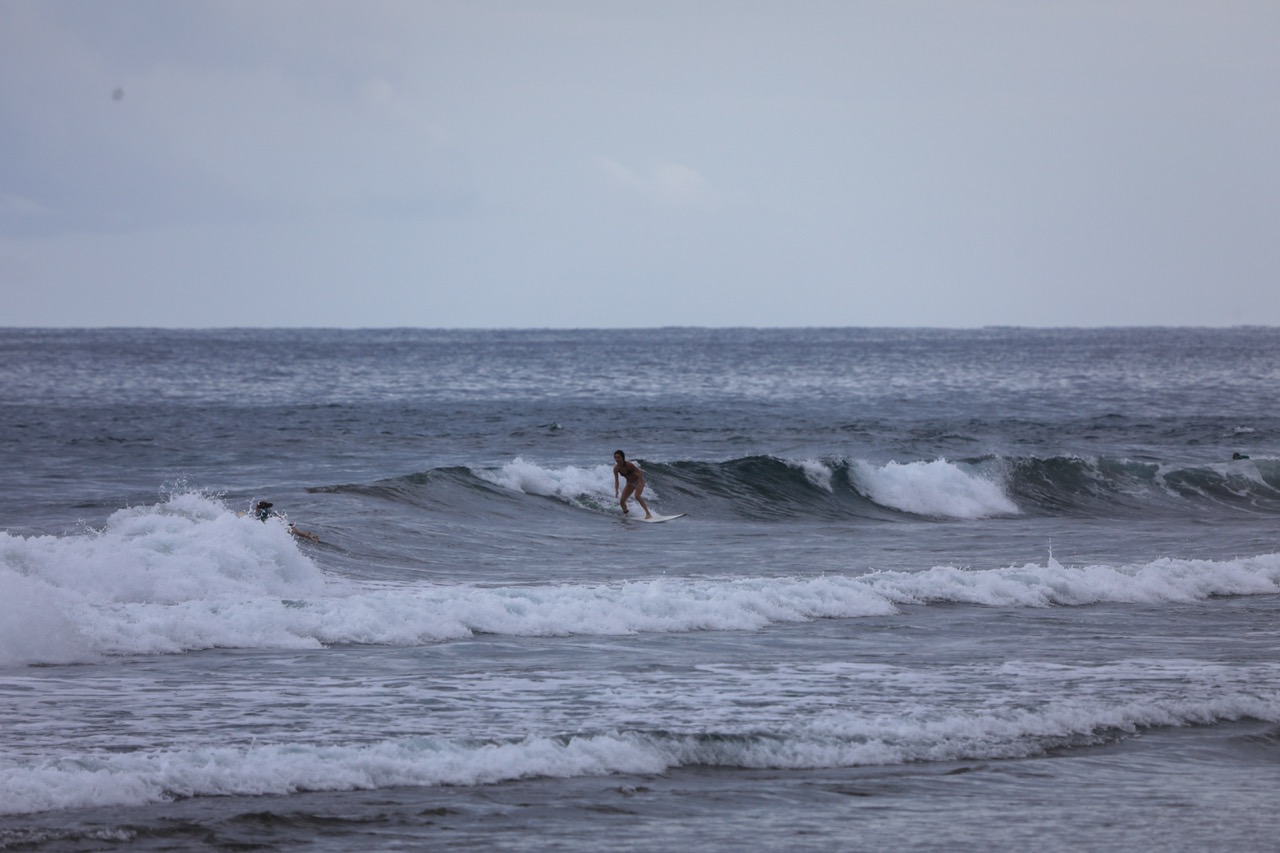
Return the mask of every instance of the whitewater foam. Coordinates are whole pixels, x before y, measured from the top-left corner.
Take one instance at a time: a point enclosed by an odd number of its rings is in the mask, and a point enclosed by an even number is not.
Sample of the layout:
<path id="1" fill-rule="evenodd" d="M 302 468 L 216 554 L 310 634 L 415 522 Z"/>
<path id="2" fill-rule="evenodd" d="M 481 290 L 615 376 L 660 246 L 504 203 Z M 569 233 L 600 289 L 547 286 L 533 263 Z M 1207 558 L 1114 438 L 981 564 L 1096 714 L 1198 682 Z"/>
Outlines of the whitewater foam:
<path id="1" fill-rule="evenodd" d="M 124 509 L 111 515 L 102 529 L 64 536 L 16 537 L 0 531 L 0 592 L 10 604 L 0 612 L 0 664 L 32 662 L 50 663 L 86 660 L 101 654 L 168 652 L 219 645 L 253 645 L 273 635 L 280 641 L 280 623 L 271 610 L 282 606 L 281 598 L 321 594 L 332 586 L 298 546 L 280 518 L 265 523 L 239 516 L 214 497 L 184 492 L 155 505 Z"/>
<path id="2" fill-rule="evenodd" d="M 821 461 L 809 459 L 788 463 L 793 465 L 801 471 L 811 483 L 829 493 L 833 491 L 832 479 L 833 473 L 832 469 Z"/>
<path id="3" fill-rule="evenodd" d="M 614 503 L 612 465 L 605 464 L 589 467 L 567 466 L 560 468 L 547 468 L 519 457 L 497 470 L 483 469 L 475 471 L 476 475 L 490 483 L 512 491 L 526 494 L 557 498 L 573 504 L 599 508 Z M 647 482 L 645 499 L 652 499 L 658 496 Z"/>
<path id="4" fill-rule="evenodd" d="M 1190 560 L 1166 558 L 1141 565 L 1116 567 L 1101 565 L 1068 568 L 1051 558 L 1043 566 L 1036 564 L 993 570 L 974 571 L 951 567 L 936 567 L 919 573 L 883 572 L 863 577 L 873 590 L 896 603 L 954 602 L 992 606 L 1044 607 L 1049 606 L 1077 606 L 1107 602 L 1154 604 L 1204 600 L 1214 596 L 1270 594 L 1280 593 L 1280 553 L 1229 561 Z"/>
<path id="5" fill-rule="evenodd" d="M 852 485 L 876 503 L 889 508 L 917 515 L 958 519 L 976 519 L 994 516 L 1019 514 L 1019 508 L 1008 496 L 998 482 L 971 469 L 943 459 L 906 463 L 890 462 L 880 468 L 862 460 L 850 465 L 849 474 Z"/>
<path id="6" fill-rule="evenodd" d="M 616 635 L 714 630 L 757 631 L 771 624 L 894 615 L 902 605 L 953 603 L 1008 607 L 1080 606 L 1104 602 L 1159 603 L 1197 601 L 1216 596 L 1280 593 L 1280 554 L 1225 561 L 1162 559 L 1135 565 L 1066 567 L 1050 557 L 1047 563 L 979 570 L 940 565 L 926 570 L 766 577 L 661 577 L 592 584 L 566 583 L 502 587 L 401 581 L 357 582 L 324 575 L 300 550 L 283 525 L 239 518 L 214 498 L 185 494 L 160 505 L 118 511 L 102 531 L 59 537 L 20 538 L 0 533 L 0 593 L 14 605 L 0 610 L 0 664 L 55 663 L 88 660 L 101 655 L 162 654 L 209 648 L 315 648 L 327 645 L 411 645 L 439 643 L 484 634 L 515 636 Z"/>
<path id="7" fill-rule="evenodd" d="M 1 760 L 0 814 L 23 814 L 69 808 L 140 805 L 196 796 L 281 795 L 304 791 L 366 790 L 406 786 L 477 786 L 524 778 L 656 774 L 678 767 L 701 766 L 789 770 L 898 764 L 907 762 L 1015 758 L 1041 754 L 1060 742 L 1092 743 L 1155 726 L 1177 726 L 1247 718 L 1278 721 L 1276 696 L 1259 697 L 1235 690 L 1212 698 L 1055 701 L 1037 708 L 1004 707 L 977 714 L 963 710 L 939 714 L 928 709 L 889 717 L 870 716 L 849 708 L 828 712 L 819 719 L 794 723 L 773 734 L 761 734 L 740 725 L 717 731 L 676 732 L 616 729 L 494 740 L 409 736 L 362 744 L 282 743 L 216 747 L 179 747 L 122 753 L 80 753 L 73 759 Z"/>

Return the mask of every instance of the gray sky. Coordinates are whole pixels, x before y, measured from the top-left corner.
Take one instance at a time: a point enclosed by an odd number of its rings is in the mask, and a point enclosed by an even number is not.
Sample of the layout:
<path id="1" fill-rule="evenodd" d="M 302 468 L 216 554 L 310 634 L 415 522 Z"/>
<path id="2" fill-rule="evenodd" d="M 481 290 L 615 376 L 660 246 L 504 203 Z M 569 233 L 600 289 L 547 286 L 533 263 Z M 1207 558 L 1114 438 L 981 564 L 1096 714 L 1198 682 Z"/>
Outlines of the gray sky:
<path id="1" fill-rule="evenodd" d="M 1280 4 L 1272 0 L 945 0 L 526 2 L 349 0 L 2 0 L 0 17 L 0 325 L 568 327 L 668 326 L 1280 325 Z"/>

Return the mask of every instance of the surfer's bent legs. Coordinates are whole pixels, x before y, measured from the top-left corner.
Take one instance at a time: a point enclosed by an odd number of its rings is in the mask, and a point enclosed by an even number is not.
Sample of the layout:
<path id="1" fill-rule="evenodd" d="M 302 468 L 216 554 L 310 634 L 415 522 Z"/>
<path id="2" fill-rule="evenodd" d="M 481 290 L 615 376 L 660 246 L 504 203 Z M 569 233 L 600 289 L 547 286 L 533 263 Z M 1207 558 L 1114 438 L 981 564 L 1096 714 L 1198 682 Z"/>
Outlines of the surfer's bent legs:
<path id="1" fill-rule="evenodd" d="M 642 496 L 644 488 L 643 479 L 637 484 L 627 483 L 620 496 L 620 503 L 624 514 L 628 513 L 627 501 L 633 494 L 637 502 L 644 510 L 646 518 L 652 517 L 650 510 Z"/>

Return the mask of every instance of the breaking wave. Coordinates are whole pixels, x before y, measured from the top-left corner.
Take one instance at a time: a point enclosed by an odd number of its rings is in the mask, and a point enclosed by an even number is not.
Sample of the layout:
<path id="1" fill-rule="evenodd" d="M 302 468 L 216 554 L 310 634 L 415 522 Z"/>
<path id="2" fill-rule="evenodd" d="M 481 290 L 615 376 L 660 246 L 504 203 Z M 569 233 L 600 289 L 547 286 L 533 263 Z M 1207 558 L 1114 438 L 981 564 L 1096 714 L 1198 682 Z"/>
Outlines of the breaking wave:
<path id="1" fill-rule="evenodd" d="M 282 520 L 263 523 L 244 518 L 213 497 L 184 493 L 159 504 L 117 511 L 103 529 L 61 536 L 24 537 L 0 534 L 0 638 L 0 665 L 77 662 L 109 655 L 152 655 L 212 648 L 310 648 L 341 644 L 427 645 L 485 634 L 516 636 L 614 635 L 712 630 L 755 631 L 777 623 L 893 615 L 903 606 L 951 603 L 1009 607 L 1079 606 L 1103 602 L 1165 603 L 1201 600 L 1216 596 L 1280 593 L 1280 553 L 1221 561 L 1165 559 L 1134 565 L 1065 566 L 1052 559 L 1043 564 L 975 569 L 947 566 L 857 574 L 644 578 L 609 582 L 499 585 L 408 580 L 359 580 L 322 571 L 291 536 Z M 801 472 L 792 484 L 809 483 L 809 475 Z"/>

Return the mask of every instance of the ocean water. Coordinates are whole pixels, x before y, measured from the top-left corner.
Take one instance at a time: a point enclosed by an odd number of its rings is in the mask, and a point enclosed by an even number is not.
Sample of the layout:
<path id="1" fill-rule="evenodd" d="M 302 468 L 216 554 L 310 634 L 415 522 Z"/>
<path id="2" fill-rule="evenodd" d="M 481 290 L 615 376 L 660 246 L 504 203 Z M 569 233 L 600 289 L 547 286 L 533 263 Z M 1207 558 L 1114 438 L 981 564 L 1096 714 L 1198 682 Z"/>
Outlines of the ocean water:
<path id="1" fill-rule="evenodd" d="M 699 850 L 1277 850 L 1280 824 L 1280 329 L 435 331 L 431 330 L 0 330 L 0 850 L 308 849 Z M 620 447 L 645 470 L 651 507 L 686 517 L 654 526 L 623 519 L 614 499 L 610 456 Z M 261 498 L 281 514 L 263 523 L 244 514 Z"/>

